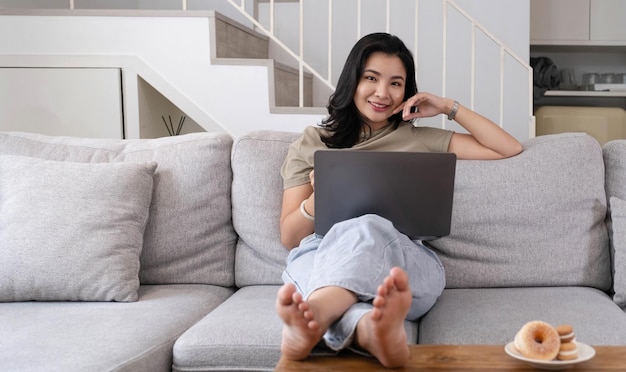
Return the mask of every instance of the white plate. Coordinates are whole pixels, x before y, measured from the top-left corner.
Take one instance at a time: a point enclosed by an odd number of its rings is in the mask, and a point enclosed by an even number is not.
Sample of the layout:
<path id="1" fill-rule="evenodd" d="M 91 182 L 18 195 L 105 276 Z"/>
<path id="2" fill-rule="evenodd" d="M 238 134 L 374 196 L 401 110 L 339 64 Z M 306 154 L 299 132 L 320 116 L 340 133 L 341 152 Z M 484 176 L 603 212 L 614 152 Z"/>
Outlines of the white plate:
<path id="1" fill-rule="evenodd" d="M 505 346 L 505 352 L 512 357 L 525 362 L 537 368 L 547 370 L 557 370 L 569 368 L 571 365 L 583 362 L 589 360 L 595 356 L 595 349 L 592 347 L 583 343 L 577 342 L 578 358 L 573 360 L 561 361 L 559 360 L 545 361 L 527 358 L 521 355 L 515 347 L 512 341 Z"/>

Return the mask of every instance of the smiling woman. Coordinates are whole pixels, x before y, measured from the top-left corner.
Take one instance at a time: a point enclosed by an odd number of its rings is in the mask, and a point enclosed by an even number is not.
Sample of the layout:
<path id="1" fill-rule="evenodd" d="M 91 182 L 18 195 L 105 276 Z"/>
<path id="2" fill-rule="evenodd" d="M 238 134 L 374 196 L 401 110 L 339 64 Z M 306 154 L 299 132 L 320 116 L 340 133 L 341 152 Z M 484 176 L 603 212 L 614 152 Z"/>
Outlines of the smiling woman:
<path id="1" fill-rule="evenodd" d="M 406 71 L 400 59 L 381 52 L 375 52 L 368 59 L 362 77 L 359 82 L 354 97 L 354 103 L 357 109 L 361 113 L 363 123 L 369 126 L 372 131 L 379 130 L 388 124 L 388 118 L 392 115 L 393 111 L 404 100 L 406 75 Z"/>
<path id="2" fill-rule="evenodd" d="M 338 351 L 351 346 L 372 353 L 385 367 L 400 367 L 407 363 L 409 356 L 404 320 L 414 320 L 426 313 L 434 304 L 445 286 L 445 275 L 439 258 L 425 245 L 397 231 L 391 222 L 379 216 L 370 214 L 337 223 L 323 236 L 314 234 L 315 200 L 313 155 L 316 150 L 329 148 L 380 151 L 455 152 L 459 159 L 498 159 L 515 155 L 521 151 L 521 144 L 493 122 L 461 105 L 455 100 L 417 91 L 414 62 L 410 52 L 399 38 L 385 33 L 375 33 L 364 37 L 355 44 L 348 57 L 334 93 L 327 106 L 329 114 L 319 127 L 309 127 L 290 147 L 281 171 L 284 183 L 283 201 L 280 222 L 281 242 L 290 251 L 283 277 L 285 284 L 279 291 L 276 303 L 277 312 L 284 322 L 282 348 L 283 357 L 290 360 L 305 359 L 321 339 L 330 350 Z M 410 122 L 414 119 L 442 114 L 462 125 L 470 134 L 461 134 L 438 128 L 413 126 Z"/>

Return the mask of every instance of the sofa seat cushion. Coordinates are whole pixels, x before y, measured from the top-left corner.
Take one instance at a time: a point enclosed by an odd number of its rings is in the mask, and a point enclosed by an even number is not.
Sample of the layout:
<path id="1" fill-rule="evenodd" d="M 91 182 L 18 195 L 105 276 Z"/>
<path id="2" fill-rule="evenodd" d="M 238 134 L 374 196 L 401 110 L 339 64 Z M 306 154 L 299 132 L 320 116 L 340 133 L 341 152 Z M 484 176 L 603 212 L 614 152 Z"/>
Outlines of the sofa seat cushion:
<path id="1" fill-rule="evenodd" d="M 604 166 L 601 148 L 596 140 L 584 133 L 566 133 L 536 137 L 524 143 L 524 151 L 515 157 L 493 161 L 458 161 L 450 236 L 431 242 L 445 267 L 447 288 L 525 287 L 546 286 L 587 286 L 608 290 L 611 284 L 608 236 L 604 222 L 607 210 L 607 203 L 604 185 Z"/>
<path id="2" fill-rule="evenodd" d="M 275 299 L 279 286 L 249 286 L 238 290 L 222 304 L 184 333 L 176 342 L 173 349 L 173 371 L 255 370 L 260 369 L 271 370 L 280 358 L 280 348 L 282 323 L 275 310 Z"/>
<path id="3" fill-rule="evenodd" d="M 0 369 L 13 371 L 22 370 L 45 371 L 171 371 L 171 350 L 176 338 L 192 325 L 232 294 L 232 290 L 210 285 L 157 285 L 139 287 L 139 301 L 128 303 L 94 302 L 35 302 L 1 303 L 0 344 Z"/>
<path id="4" fill-rule="evenodd" d="M 241 288 L 230 298 L 183 334 L 174 344 L 173 370 L 181 371 L 268 370 L 273 370 L 280 358 L 280 349 L 282 329 L 282 322 L 275 309 L 276 296 L 280 286 L 267 286 L 260 285 Z M 406 321 L 405 326 L 409 343 L 415 343 L 417 339 L 417 323 Z"/>
<path id="5" fill-rule="evenodd" d="M 232 138 L 224 133 L 197 133 L 152 139 L 135 139 L 131 140 L 79 138 L 3 131 L 0 135 L 0 154 L 19 155 L 50 160 L 87 163 L 126 162 L 156 162 L 158 166 L 154 175 L 154 185 L 149 216 L 145 229 L 139 276 L 141 284 L 210 284 L 228 287 L 234 285 L 234 266 L 236 235 L 232 227 L 231 210 L 231 190 L 232 176 L 230 164 Z"/>
<path id="6" fill-rule="evenodd" d="M 526 322 L 534 320 L 543 320 L 555 326 L 566 323 L 574 326 L 577 341 L 594 345 L 626 345 L 626 314 L 612 300 L 607 294 L 597 289 L 586 287 L 529 287 L 520 288 L 446 289 L 434 307 L 420 320 L 419 335 L 419 343 L 428 344 L 497 344 L 504 345 L 513 340 L 516 333 Z"/>

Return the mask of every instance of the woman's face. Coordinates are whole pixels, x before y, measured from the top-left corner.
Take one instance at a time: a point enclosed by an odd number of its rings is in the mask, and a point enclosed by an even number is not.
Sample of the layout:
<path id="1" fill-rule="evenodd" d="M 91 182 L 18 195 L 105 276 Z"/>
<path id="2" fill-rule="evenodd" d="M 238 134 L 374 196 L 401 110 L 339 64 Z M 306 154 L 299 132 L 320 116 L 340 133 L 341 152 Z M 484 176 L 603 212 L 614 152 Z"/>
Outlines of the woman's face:
<path id="1" fill-rule="evenodd" d="M 368 124 L 374 130 L 381 128 L 388 124 L 388 119 L 392 114 L 393 110 L 402 103 L 405 93 L 406 71 L 404 66 L 400 58 L 396 56 L 390 56 L 381 52 L 375 52 L 370 55 L 365 64 L 363 72 L 358 83 L 354 97 L 354 102 L 364 122 Z"/>

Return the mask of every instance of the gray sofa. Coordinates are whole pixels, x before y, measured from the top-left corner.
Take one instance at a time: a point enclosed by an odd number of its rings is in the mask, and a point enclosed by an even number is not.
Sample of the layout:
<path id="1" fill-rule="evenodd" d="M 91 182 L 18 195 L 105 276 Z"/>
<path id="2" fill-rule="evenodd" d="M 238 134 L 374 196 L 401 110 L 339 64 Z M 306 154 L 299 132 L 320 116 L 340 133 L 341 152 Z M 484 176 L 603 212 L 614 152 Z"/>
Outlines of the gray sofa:
<path id="1" fill-rule="evenodd" d="M 296 133 L 260 131 L 233 140 L 225 134 L 201 133 L 168 138 L 135 140 L 96 140 L 17 133 L 0 133 L 0 268 L 0 370 L 93 371 L 166 371 L 271 370 L 280 357 L 281 323 L 273 307 L 287 251 L 280 245 L 278 227 L 282 190 L 279 167 Z M 594 345 L 626 345 L 626 170 L 626 141 L 613 141 L 602 149 L 594 139 L 581 133 L 541 136 L 526 142 L 523 154 L 503 161 L 458 161 L 451 236 L 430 242 L 446 267 L 447 287 L 434 308 L 417 322 L 406 322 L 410 342 L 433 344 L 507 344 L 525 322 L 536 319 L 574 325 L 578 341 Z"/>

